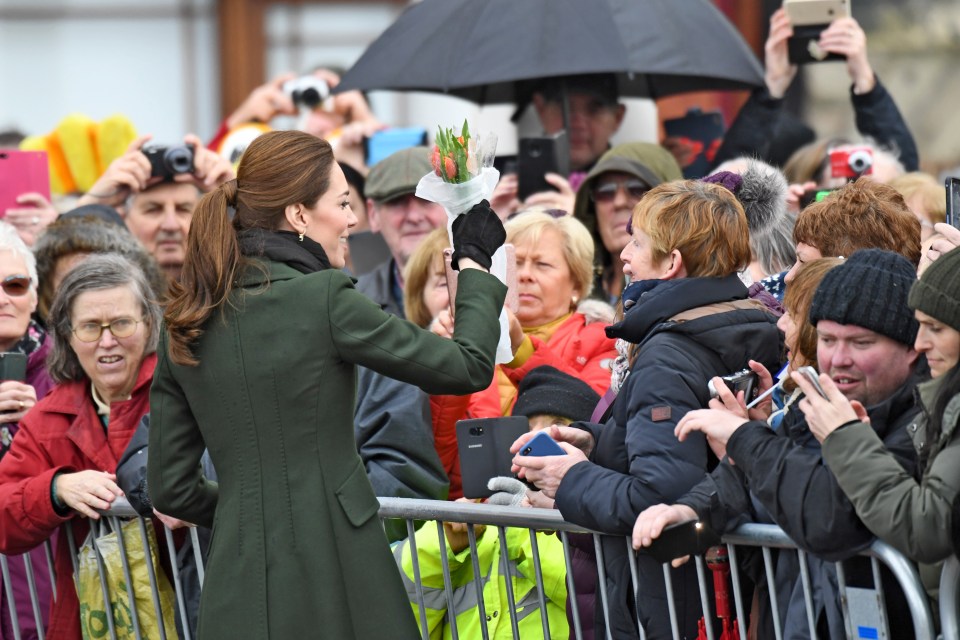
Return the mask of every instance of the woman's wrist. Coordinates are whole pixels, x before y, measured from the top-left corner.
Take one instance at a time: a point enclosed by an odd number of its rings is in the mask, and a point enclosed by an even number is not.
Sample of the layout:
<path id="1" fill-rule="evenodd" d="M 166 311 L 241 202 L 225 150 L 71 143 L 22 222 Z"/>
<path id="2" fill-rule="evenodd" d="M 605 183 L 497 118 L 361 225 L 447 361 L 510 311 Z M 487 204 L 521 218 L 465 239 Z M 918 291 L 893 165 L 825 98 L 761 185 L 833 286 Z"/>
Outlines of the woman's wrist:
<path id="1" fill-rule="evenodd" d="M 59 497 L 57 491 L 57 481 L 60 476 L 64 474 L 63 470 L 55 473 L 51 482 L 50 493 L 51 501 L 54 511 L 61 516 L 66 516 L 69 512 L 69 506 L 64 503 Z"/>

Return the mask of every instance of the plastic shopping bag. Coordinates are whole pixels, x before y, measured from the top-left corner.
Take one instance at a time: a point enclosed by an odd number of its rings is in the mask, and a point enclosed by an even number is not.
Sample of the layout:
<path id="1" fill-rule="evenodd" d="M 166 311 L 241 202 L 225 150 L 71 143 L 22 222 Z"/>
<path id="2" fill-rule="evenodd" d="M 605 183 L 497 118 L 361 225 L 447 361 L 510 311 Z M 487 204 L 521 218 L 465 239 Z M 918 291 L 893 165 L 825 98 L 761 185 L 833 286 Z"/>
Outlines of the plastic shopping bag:
<path id="1" fill-rule="evenodd" d="M 80 607 L 81 627 L 84 640 L 98 640 L 110 636 L 108 614 L 112 618 L 117 638 L 121 640 L 137 638 L 117 532 L 113 531 L 95 537 L 95 528 L 103 533 L 108 527 L 102 521 L 92 523 L 91 533 L 79 550 L 75 580 Z M 156 581 L 165 637 L 177 638 L 174 614 L 174 596 L 172 587 L 157 563 L 157 544 L 153 527 L 148 524 L 145 528 L 150 552 L 149 560 L 144 548 L 139 521 L 134 518 L 120 525 L 133 589 L 137 620 L 140 630 L 140 637 L 152 640 L 163 638 L 153 600 L 147 562 L 151 563 Z M 109 601 L 109 614 L 104 598 L 103 584 L 98 566 L 98 555 L 103 567 L 103 577 Z"/>

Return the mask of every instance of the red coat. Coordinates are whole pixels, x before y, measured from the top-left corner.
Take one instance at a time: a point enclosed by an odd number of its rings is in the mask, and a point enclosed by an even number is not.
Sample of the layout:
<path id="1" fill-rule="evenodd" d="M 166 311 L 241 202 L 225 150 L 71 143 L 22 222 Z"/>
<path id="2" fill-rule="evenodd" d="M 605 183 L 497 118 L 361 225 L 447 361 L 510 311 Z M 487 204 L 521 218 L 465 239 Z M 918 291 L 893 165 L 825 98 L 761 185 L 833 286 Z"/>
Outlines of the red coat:
<path id="1" fill-rule="evenodd" d="M 609 389 L 612 363 L 616 357 L 615 340 L 607 337 L 604 323 L 587 323 L 584 314 L 573 313 L 569 319 L 559 326 L 547 342 L 532 336 L 534 352 L 521 366 L 514 368 L 498 366 L 516 387 L 532 368 L 544 365 L 550 365 L 587 383 L 602 396 Z M 496 374 L 491 385 L 483 391 L 467 396 L 431 396 L 431 409 L 436 449 L 450 479 L 450 499 L 462 497 L 461 476 L 455 430 L 455 421 L 466 418 L 491 417 L 503 415 L 497 378 Z M 509 406 L 513 406 L 515 396 Z"/>
<path id="2" fill-rule="evenodd" d="M 54 473 L 93 470 L 115 472 L 118 461 L 141 419 L 149 410 L 149 392 L 157 356 L 151 353 L 142 363 L 131 399 L 113 403 L 106 434 L 90 395 L 90 380 L 59 384 L 24 417 L 10 450 L 0 463 L 0 553 L 19 554 L 31 549 L 50 537 L 57 528 L 72 518 L 74 538 L 79 546 L 89 531 L 86 521 L 74 514 L 62 519 L 54 510 L 49 493 Z M 80 640 L 79 605 L 73 580 L 72 561 L 66 538 L 60 535 L 55 555 L 57 601 L 52 604 L 46 637 L 62 640 Z"/>

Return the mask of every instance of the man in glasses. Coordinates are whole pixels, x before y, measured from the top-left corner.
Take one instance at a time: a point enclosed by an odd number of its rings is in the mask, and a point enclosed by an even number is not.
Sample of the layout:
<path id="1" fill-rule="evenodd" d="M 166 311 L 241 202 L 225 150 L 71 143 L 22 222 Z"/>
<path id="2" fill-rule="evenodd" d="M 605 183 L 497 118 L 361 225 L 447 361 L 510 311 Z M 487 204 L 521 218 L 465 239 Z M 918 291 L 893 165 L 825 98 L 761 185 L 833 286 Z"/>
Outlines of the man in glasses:
<path id="1" fill-rule="evenodd" d="M 620 253 L 631 238 L 627 228 L 634 207 L 648 190 L 664 182 L 682 179 L 682 171 L 671 153 L 657 144 L 637 142 L 618 145 L 603 154 L 587 175 L 576 196 L 574 214 L 590 230 L 595 242 L 595 263 L 598 275 L 592 294 L 616 305 L 624 284 Z"/>

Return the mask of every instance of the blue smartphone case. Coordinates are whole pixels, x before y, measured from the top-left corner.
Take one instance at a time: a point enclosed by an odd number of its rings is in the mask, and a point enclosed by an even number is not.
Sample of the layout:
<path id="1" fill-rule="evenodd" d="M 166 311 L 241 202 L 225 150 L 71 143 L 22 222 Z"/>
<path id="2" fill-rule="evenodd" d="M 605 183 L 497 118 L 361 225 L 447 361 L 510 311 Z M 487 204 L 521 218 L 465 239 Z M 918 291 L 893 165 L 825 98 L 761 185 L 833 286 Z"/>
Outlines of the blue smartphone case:
<path id="1" fill-rule="evenodd" d="M 520 455 L 533 456 L 543 456 L 566 455 L 566 452 L 545 432 L 541 431 L 534 436 L 520 451 Z"/>

